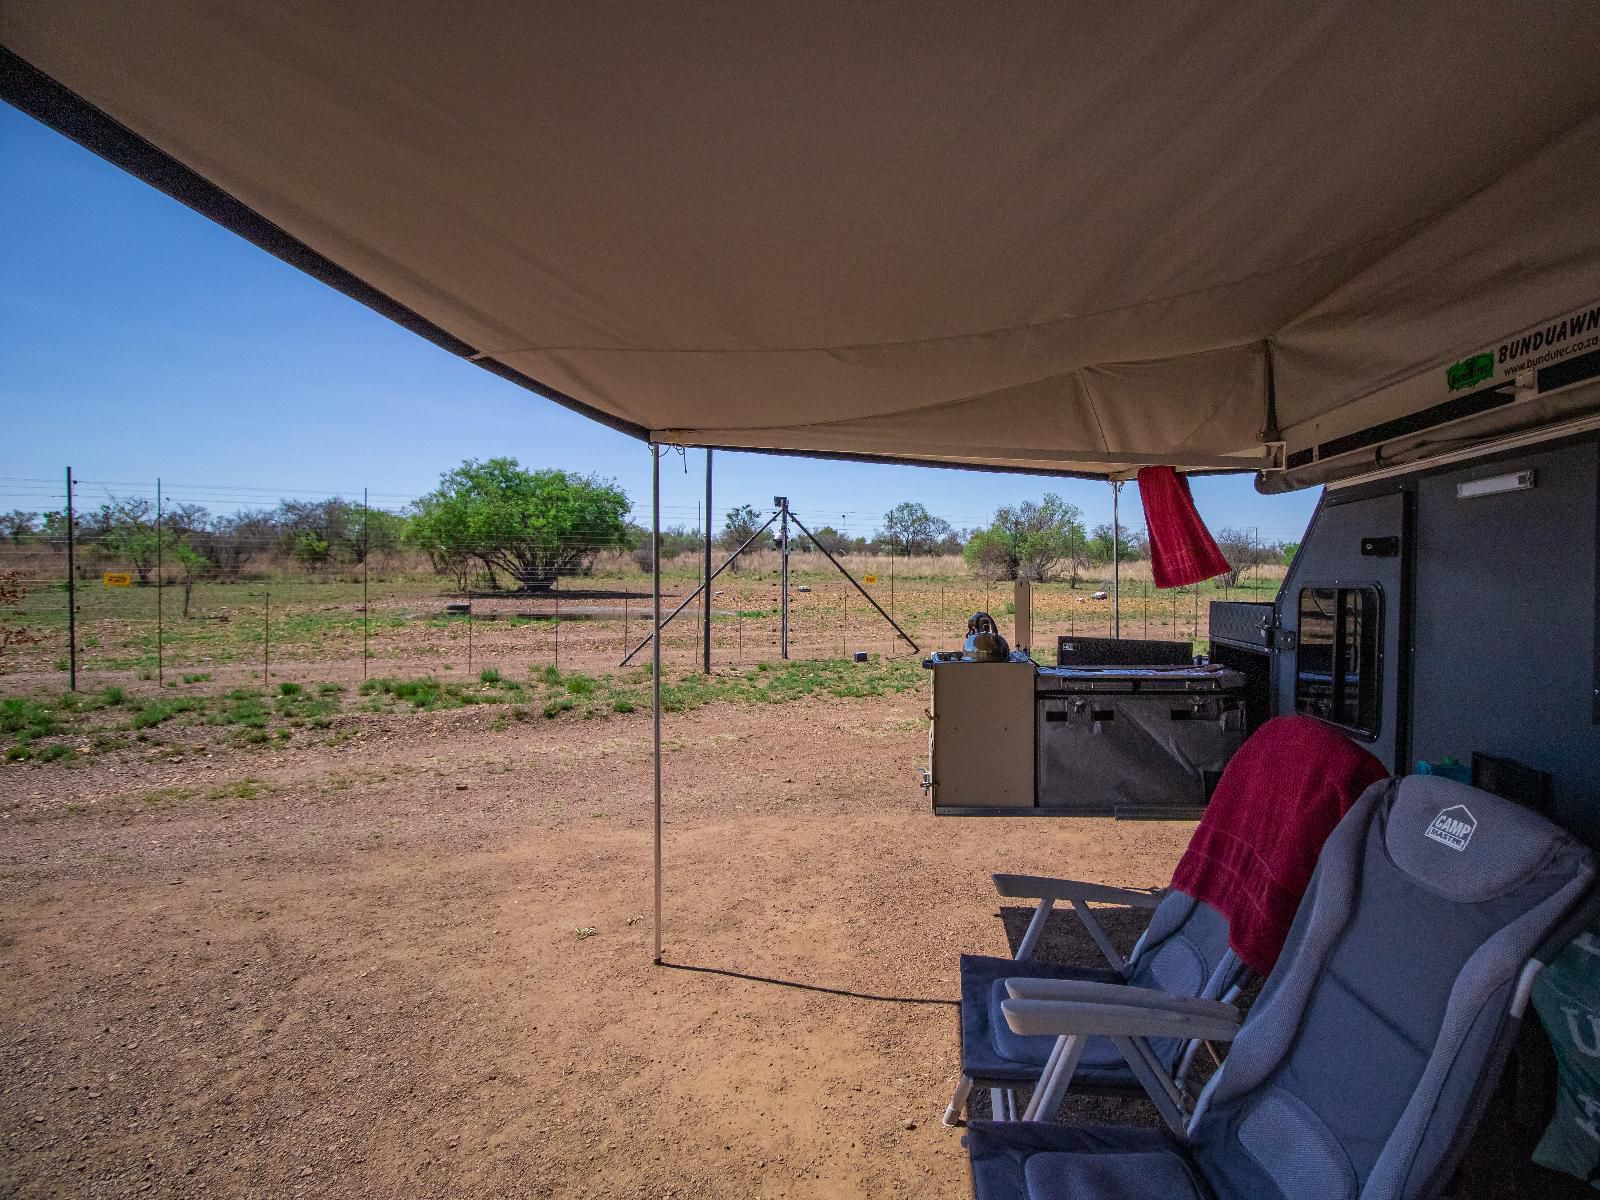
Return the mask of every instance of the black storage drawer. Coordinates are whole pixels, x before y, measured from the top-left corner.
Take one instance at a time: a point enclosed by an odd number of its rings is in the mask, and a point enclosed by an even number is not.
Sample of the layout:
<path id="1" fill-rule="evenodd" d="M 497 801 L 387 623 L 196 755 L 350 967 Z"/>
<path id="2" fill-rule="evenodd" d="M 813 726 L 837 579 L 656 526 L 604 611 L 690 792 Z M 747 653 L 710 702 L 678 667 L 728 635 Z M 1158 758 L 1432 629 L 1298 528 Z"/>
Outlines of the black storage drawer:
<path id="1" fill-rule="evenodd" d="M 1210 641 L 1263 651 L 1270 647 L 1270 631 L 1274 622 L 1274 604 L 1267 602 L 1212 601 L 1210 605 Z"/>

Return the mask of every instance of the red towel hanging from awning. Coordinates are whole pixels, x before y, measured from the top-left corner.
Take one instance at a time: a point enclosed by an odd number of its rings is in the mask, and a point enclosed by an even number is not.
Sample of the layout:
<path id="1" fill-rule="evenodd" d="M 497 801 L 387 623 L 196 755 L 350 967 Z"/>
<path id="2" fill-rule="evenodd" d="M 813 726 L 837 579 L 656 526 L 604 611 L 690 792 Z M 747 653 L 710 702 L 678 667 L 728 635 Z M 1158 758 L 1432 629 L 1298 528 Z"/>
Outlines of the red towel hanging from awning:
<path id="1" fill-rule="evenodd" d="M 1154 582 L 1158 588 L 1168 588 L 1197 583 L 1228 571 L 1230 567 L 1196 510 L 1187 479 L 1181 476 L 1169 465 L 1141 468 L 1137 478 L 1146 520 Z"/>

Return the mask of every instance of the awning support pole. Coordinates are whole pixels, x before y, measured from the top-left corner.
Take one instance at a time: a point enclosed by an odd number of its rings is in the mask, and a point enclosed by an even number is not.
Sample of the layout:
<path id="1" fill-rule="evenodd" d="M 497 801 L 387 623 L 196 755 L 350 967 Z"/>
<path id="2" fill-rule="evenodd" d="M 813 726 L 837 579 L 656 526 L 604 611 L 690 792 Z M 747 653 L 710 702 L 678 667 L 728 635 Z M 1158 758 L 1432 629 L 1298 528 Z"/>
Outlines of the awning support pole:
<path id="1" fill-rule="evenodd" d="M 1113 496 L 1113 633 L 1114 638 L 1120 639 L 1120 524 L 1119 507 L 1120 491 L 1123 484 L 1121 480 L 1112 480 Z"/>
<path id="2" fill-rule="evenodd" d="M 789 659 L 789 522 L 790 516 L 787 497 L 774 497 L 780 509 L 781 597 L 780 606 L 780 656 L 784 661 Z"/>
<path id="3" fill-rule="evenodd" d="M 713 450 L 706 448 L 703 575 L 704 580 L 702 606 L 703 632 L 703 674 L 711 675 L 712 649 L 712 638 L 711 585 L 713 576 L 712 563 L 712 535 L 711 531 L 713 490 Z"/>
<path id="4" fill-rule="evenodd" d="M 656 636 L 652 638 L 653 800 L 654 964 L 662 963 L 662 770 L 661 647 L 661 638 Z M 652 459 L 652 597 L 654 630 L 660 631 L 661 622 L 660 452 L 654 444 L 649 447 Z"/>

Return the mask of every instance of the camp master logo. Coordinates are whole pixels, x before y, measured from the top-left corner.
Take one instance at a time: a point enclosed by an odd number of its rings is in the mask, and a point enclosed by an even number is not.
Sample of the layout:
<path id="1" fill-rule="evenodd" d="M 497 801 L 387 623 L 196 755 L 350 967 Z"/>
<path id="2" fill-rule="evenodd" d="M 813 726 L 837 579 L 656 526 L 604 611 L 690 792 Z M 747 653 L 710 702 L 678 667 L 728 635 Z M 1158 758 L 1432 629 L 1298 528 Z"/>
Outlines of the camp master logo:
<path id="1" fill-rule="evenodd" d="M 1465 850 L 1475 830 L 1477 822 L 1465 805 L 1456 805 L 1439 812 L 1426 831 L 1425 836 L 1457 851 Z"/>

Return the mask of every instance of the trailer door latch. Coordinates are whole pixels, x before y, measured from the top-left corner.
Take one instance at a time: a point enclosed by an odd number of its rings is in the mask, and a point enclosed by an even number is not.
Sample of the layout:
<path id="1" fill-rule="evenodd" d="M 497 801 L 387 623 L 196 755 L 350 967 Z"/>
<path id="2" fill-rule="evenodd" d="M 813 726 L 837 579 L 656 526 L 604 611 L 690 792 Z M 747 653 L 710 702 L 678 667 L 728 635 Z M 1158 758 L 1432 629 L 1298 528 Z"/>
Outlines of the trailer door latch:
<path id="1" fill-rule="evenodd" d="M 1363 556 L 1372 557 L 1397 557 L 1400 552 L 1400 539 L 1396 536 L 1379 536 L 1361 538 L 1360 551 Z"/>

